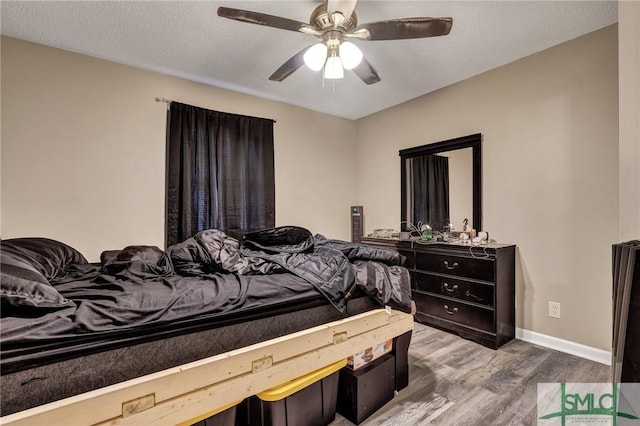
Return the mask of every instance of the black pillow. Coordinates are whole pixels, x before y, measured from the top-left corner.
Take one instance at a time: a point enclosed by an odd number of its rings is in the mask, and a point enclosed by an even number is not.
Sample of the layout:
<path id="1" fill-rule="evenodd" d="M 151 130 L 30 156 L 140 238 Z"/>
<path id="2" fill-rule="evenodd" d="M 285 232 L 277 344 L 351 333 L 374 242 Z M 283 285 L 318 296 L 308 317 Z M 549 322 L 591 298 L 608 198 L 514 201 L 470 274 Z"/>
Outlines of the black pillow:
<path id="1" fill-rule="evenodd" d="M 2 306 L 19 307 L 30 310 L 36 308 L 53 309 L 74 306 L 73 302 L 63 297 L 35 267 L 15 253 L 5 250 L 4 240 L 0 249 L 0 299 Z"/>
<path id="2" fill-rule="evenodd" d="M 51 280 L 63 276 L 67 267 L 73 264 L 86 264 L 87 260 L 82 254 L 75 249 L 61 242 L 46 238 L 37 238 L 19 238 L 4 240 L 2 242 L 2 251 L 9 253 L 29 264 L 44 276 L 47 280 Z"/>
<path id="3" fill-rule="evenodd" d="M 126 247 L 122 250 L 118 251 L 106 251 L 101 254 L 102 272 L 112 275 L 120 275 L 135 276 L 143 278 L 156 278 L 160 276 L 167 276 L 173 273 L 172 265 L 168 255 L 156 246 L 134 245 Z"/>
<path id="4" fill-rule="evenodd" d="M 281 227 L 270 228 L 246 233 L 241 242 L 241 251 L 245 254 L 245 249 L 254 250 L 259 250 L 274 253 L 301 253 L 312 250 L 314 245 L 314 238 L 310 231 L 304 228 L 296 226 L 279 226 Z"/>

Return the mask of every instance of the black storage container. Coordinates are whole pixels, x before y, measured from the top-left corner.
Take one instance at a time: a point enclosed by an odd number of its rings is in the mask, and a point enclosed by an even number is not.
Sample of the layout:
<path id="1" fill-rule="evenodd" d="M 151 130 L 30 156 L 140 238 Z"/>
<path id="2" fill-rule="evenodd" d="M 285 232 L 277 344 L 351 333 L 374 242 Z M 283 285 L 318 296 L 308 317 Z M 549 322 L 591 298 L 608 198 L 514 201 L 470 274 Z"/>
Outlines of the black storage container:
<path id="1" fill-rule="evenodd" d="M 399 391 L 407 387 L 409 382 L 408 365 L 408 349 L 411 341 L 412 331 L 408 331 L 401 335 L 394 338 L 392 352 L 395 357 L 395 390 Z"/>
<path id="2" fill-rule="evenodd" d="M 236 407 L 235 405 L 223 411 L 204 419 L 192 424 L 191 426 L 236 426 Z"/>
<path id="3" fill-rule="evenodd" d="M 250 397 L 238 407 L 237 425 L 248 426 L 326 426 L 335 419 L 339 375 L 338 371 L 280 400 L 274 401 L 265 401 L 256 396 Z"/>
<path id="4" fill-rule="evenodd" d="M 386 354 L 371 364 L 359 370 L 354 371 L 344 367 L 340 372 L 338 392 L 337 412 L 353 423 L 358 424 L 362 422 L 394 397 L 395 383 L 395 357 L 391 354 Z"/>

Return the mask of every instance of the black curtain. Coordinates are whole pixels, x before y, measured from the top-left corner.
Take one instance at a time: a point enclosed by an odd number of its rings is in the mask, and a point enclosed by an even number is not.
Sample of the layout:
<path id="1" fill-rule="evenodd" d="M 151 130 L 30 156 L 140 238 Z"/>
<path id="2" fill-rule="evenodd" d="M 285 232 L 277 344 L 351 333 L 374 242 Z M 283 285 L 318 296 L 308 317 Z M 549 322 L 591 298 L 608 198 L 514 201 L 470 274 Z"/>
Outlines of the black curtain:
<path id="1" fill-rule="evenodd" d="M 640 383 L 640 239 L 613 245 L 612 267 L 613 277 L 613 322 L 612 365 L 612 382 L 617 383 Z"/>
<path id="2" fill-rule="evenodd" d="M 449 222 L 449 184 L 448 157 L 433 155 L 426 155 L 422 156 L 411 158 L 413 196 L 413 217 L 415 222 L 421 221 L 422 223 L 430 225 L 434 231 L 442 231 Z"/>
<path id="3" fill-rule="evenodd" d="M 175 102 L 171 102 L 167 118 L 167 246 L 184 240 L 201 230 L 216 228 L 235 236 L 244 231 L 258 230 L 275 226 L 274 141 L 272 120 L 245 116 L 209 110 Z"/>

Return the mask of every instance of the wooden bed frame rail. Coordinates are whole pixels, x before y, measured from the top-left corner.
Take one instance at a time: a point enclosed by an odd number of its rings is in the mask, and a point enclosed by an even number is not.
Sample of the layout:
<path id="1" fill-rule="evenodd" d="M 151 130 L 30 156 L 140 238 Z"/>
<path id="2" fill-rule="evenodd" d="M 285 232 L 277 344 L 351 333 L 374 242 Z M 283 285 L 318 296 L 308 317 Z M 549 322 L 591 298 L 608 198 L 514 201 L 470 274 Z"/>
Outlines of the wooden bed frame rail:
<path id="1" fill-rule="evenodd" d="M 104 425 L 179 424 L 202 418 L 203 413 L 211 413 L 263 391 L 314 371 L 361 351 L 373 345 L 412 330 L 413 326 L 412 315 L 393 310 L 378 309 L 204 359 L 36 407 L 0 418 L 0 424 L 10 426 L 45 424 Z"/>

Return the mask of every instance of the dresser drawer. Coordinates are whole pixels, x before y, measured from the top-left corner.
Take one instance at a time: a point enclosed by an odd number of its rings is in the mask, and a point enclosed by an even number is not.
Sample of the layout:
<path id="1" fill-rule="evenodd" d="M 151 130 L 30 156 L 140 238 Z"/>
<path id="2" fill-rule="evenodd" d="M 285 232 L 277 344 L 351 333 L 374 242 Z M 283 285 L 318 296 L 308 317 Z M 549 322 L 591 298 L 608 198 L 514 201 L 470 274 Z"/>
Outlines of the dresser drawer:
<path id="1" fill-rule="evenodd" d="M 459 256 L 435 254 L 426 253 L 415 257 L 416 269 L 425 271 L 442 273 L 493 282 L 495 278 L 494 269 L 495 260 L 489 259 L 485 259 L 471 258 Z"/>
<path id="2" fill-rule="evenodd" d="M 458 302 L 436 296 L 429 295 L 417 292 L 413 295 L 416 303 L 418 312 L 431 315 L 442 319 L 489 332 L 495 332 L 494 323 L 494 312 L 492 309 L 469 305 L 462 302 Z"/>
<path id="3" fill-rule="evenodd" d="M 484 305 L 490 307 L 494 307 L 494 286 L 490 284 L 477 283 L 464 280 L 416 272 L 413 277 L 414 282 L 413 287 L 415 290 L 443 295 Z"/>

